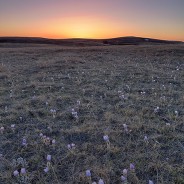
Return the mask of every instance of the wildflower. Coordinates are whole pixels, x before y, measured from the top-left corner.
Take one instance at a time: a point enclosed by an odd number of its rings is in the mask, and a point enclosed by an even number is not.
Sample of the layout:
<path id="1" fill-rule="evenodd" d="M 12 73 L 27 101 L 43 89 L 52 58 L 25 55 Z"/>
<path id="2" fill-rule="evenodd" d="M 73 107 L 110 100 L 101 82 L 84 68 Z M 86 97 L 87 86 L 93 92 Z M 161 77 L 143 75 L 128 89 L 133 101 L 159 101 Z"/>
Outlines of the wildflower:
<path id="1" fill-rule="evenodd" d="M 13 173 L 14 176 L 18 176 L 19 174 L 19 173 L 16 169 Z"/>
<path id="2" fill-rule="evenodd" d="M 51 155 L 47 155 L 47 161 L 51 161 Z"/>
<path id="3" fill-rule="evenodd" d="M 44 170 L 45 174 L 46 173 L 49 171 L 49 167 L 46 167 Z"/>
<path id="4" fill-rule="evenodd" d="M 123 169 L 123 175 L 126 176 L 127 176 L 128 170 L 127 169 Z"/>
<path id="5" fill-rule="evenodd" d="M 73 109 L 72 110 L 72 116 L 77 119 L 78 119 L 78 115 L 76 111 Z"/>
<path id="6" fill-rule="evenodd" d="M 149 180 L 149 184 L 154 184 L 152 180 Z"/>
<path id="7" fill-rule="evenodd" d="M 43 137 L 43 133 L 40 133 L 40 137 Z"/>
<path id="8" fill-rule="evenodd" d="M 0 131 L 3 135 L 4 129 L 3 125 L 0 129 Z"/>
<path id="9" fill-rule="evenodd" d="M 110 145 L 109 136 L 108 135 L 104 135 L 103 138 L 107 145 L 107 149 L 110 149 Z"/>
<path id="10" fill-rule="evenodd" d="M 104 135 L 103 137 L 104 141 L 108 142 L 109 140 L 109 136 L 108 135 Z"/>
<path id="11" fill-rule="evenodd" d="M 127 134 L 128 132 L 128 126 L 125 124 L 123 124 L 124 129 Z"/>
<path id="12" fill-rule="evenodd" d="M 69 150 L 74 149 L 75 149 L 75 146 L 77 146 L 73 143 L 69 144 L 68 143 L 67 147 Z"/>
<path id="13" fill-rule="evenodd" d="M 12 131 L 16 130 L 15 129 L 15 124 L 12 124 L 11 127 Z"/>
<path id="14" fill-rule="evenodd" d="M 79 106 L 81 104 L 80 100 L 77 100 L 77 105 Z"/>
<path id="15" fill-rule="evenodd" d="M 50 138 L 45 136 L 44 137 L 44 143 L 47 145 L 51 144 L 50 143 Z"/>
<path id="16" fill-rule="evenodd" d="M 130 170 L 133 171 L 135 170 L 135 165 L 132 163 L 130 163 Z"/>
<path id="17" fill-rule="evenodd" d="M 91 171 L 90 170 L 86 170 L 86 175 L 87 177 L 91 177 Z"/>
<path id="18" fill-rule="evenodd" d="M 161 96 L 160 99 L 162 99 L 164 102 L 166 99 L 166 97 L 165 96 Z"/>
<path id="19" fill-rule="evenodd" d="M 144 136 L 144 141 L 147 141 L 148 139 L 148 137 L 146 136 Z"/>
<path id="20" fill-rule="evenodd" d="M 22 144 L 24 146 L 28 145 L 27 144 L 27 140 L 24 138 L 23 137 Z"/>
<path id="21" fill-rule="evenodd" d="M 22 121 L 24 119 L 21 117 L 19 117 L 20 121 Z"/>
<path id="22" fill-rule="evenodd" d="M 52 141 L 52 144 L 55 144 L 56 142 L 56 140 L 54 138 Z"/>
<path id="23" fill-rule="evenodd" d="M 56 109 L 51 109 L 50 111 L 52 114 L 54 119 L 56 116 Z"/>
<path id="24" fill-rule="evenodd" d="M 162 85 L 163 89 L 165 90 L 166 89 L 165 85 Z"/>
<path id="25" fill-rule="evenodd" d="M 69 143 L 67 146 L 68 149 L 71 149 L 71 145 Z"/>
<path id="26" fill-rule="evenodd" d="M 71 143 L 71 147 L 74 148 L 75 148 L 75 144 L 73 143 Z"/>
<path id="27" fill-rule="evenodd" d="M 127 100 L 128 98 L 128 97 L 124 95 L 122 91 L 118 91 L 119 98 L 122 100 Z"/>
<path id="28" fill-rule="evenodd" d="M 12 123 L 11 128 L 15 128 L 15 124 L 13 124 Z"/>
<path id="29" fill-rule="evenodd" d="M 177 118 L 179 114 L 177 110 L 175 110 L 175 114 Z"/>
<path id="30" fill-rule="evenodd" d="M 51 113 L 55 113 L 57 111 L 54 109 L 50 109 L 50 110 Z"/>
<path id="31" fill-rule="evenodd" d="M 98 184 L 105 184 L 103 180 L 101 178 L 98 182 Z"/>
<path id="32" fill-rule="evenodd" d="M 26 174 L 26 169 L 25 168 L 21 168 L 20 174 L 21 173 L 22 174 Z"/>
<path id="33" fill-rule="evenodd" d="M 158 106 L 154 109 L 154 113 L 158 113 L 160 109 Z"/>
<path id="34" fill-rule="evenodd" d="M 126 182 L 127 180 L 128 179 L 124 176 L 121 176 L 121 180 L 122 182 Z"/>
<path id="35" fill-rule="evenodd" d="M 146 136 L 144 136 L 144 140 L 147 145 L 148 143 L 148 137 Z"/>
<path id="36" fill-rule="evenodd" d="M 46 127 L 48 128 L 50 132 L 52 132 L 52 128 L 50 126 Z"/>

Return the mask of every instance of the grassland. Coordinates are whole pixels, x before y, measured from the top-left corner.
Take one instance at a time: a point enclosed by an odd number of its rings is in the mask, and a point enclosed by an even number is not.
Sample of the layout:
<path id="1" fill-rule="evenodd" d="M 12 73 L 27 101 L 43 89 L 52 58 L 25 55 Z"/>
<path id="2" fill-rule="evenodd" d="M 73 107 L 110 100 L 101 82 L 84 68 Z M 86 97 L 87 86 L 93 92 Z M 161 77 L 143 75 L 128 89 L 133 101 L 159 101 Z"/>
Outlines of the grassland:
<path id="1" fill-rule="evenodd" d="M 0 44 L 0 125 L 1 129 L 0 136 L 0 183 L 5 184 L 27 183 L 38 184 L 84 184 L 98 182 L 100 178 L 104 180 L 105 184 L 117 184 L 122 183 L 121 178 L 124 169 L 128 169 L 127 180 L 129 184 L 147 184 L 150 179 L 156 184 L 184 184 L 184 45 L 129 46 L 67 47 L 50 45 L 22 44 Z M 88 168 L 91 172 L 91 177 L 87 177 L 85 173 Z M 103 135 L 108 135 L 110 141 L 104 141 Z M 129 168 L 132 162 L 135 166 L 135 171 Z M 47 160 L 47 155 L 51 155 L 51 161 Z M 21 168 L 25 168 L 27 173 L 21 172 Z M 67 144 L 76 144 L 72 148 Z M 48 166 L 48 172 L 44 170 Z M 17 175 L 13 171 L 19 171 Z"/>

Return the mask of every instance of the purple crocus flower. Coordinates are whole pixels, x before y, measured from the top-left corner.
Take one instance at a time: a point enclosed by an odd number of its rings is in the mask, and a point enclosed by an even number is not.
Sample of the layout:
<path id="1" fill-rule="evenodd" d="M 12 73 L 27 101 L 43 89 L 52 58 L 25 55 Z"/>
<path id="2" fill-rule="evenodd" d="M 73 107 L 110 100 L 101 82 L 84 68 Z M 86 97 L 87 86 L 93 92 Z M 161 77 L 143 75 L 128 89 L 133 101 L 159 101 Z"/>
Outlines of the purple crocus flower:
<path id="1" fill-rule="evenodd" d="M 133 171 L 135 170 L 135 165 L 132 163 L 130 163 L 130 170 Z"/>

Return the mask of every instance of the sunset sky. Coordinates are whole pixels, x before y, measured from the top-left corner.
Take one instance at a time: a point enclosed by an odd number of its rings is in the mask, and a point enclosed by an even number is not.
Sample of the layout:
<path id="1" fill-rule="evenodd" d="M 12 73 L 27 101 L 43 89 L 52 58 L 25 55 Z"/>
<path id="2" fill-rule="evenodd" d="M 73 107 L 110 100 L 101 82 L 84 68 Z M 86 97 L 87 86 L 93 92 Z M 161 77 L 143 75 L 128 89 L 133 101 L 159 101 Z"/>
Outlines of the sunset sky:
<path id="1" fill-rule="evenodd" d="M 172 40 L 179 40 L 184 41 L 184 0 L 0 0 L 0 36 L 26 36 L 56 38 L 105 38 L 127 36 L 138 36 Z"/>

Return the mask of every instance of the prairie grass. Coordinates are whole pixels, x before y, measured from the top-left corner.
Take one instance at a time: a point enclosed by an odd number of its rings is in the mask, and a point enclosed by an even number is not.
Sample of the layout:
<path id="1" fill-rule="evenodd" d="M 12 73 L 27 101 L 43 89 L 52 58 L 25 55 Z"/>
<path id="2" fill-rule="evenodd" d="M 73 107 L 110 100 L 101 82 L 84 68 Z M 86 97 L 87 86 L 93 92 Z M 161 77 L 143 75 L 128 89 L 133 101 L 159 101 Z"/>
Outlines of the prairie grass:
<path id="1" fill-rule="evenodd" d="M 0 133 L 0 183 L 5 184 L 23 183 L 42 184 L 87 184 L 102 179 L 107 184 L 117 184 L 122 183 L 121 178 L 124 169 L 128 169 L 127 180 L 128 184 L 147 184 L 150 179 L 157 184 L 184 184 L 184 45 L 128 46 L 66 47 L 48 45 L 0 44 L 0 127 L 4 127 Z M 135 171 L 131 173 L 130 164 L 135 164 Z M 108 135 L 109 143 L 103 140 L 103 135 Z M 87 169 L 91 171 L 90 179 L 85 174 Z M 27 173 L 21 173 L 21 168 L 25 168 Z M 17 177 L 12 174 L 17 170 L 19 174 Z M 51 161 L 47 161 L 47 155 L 51 155 Z M 26 142 L 26 146 L 21 145 L 24 138 Z M 69 144 L 74 144 L 74 147 L 69 149 Z M 71 112 L 76 112 L 78 118 Z M 48 166 L 48 172 L 43 171 Z M 16 125 L 12 130 L 11 124 Z"/>

